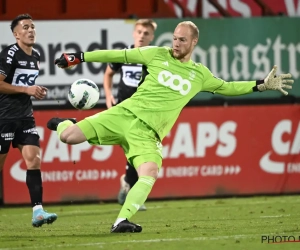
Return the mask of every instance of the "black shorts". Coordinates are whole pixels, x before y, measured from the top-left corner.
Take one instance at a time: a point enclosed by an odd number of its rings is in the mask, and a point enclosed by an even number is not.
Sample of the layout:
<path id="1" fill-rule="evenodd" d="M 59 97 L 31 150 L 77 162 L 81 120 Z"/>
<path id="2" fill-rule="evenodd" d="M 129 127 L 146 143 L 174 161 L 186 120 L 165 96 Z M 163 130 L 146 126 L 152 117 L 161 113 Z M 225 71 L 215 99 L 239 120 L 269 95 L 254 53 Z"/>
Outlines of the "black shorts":
<path id="1" fill-rule="evenodd" d="M 19 145 L 32 145 L 40 147 L 38 131 L 37 132 L 35 121 L 32 119 L 33 120 L 3 121 L 0 120 L 0 154 L 4 154 L 8 153 L 10 146 L 11 142 L 14 148 L 15 148 Z"/>

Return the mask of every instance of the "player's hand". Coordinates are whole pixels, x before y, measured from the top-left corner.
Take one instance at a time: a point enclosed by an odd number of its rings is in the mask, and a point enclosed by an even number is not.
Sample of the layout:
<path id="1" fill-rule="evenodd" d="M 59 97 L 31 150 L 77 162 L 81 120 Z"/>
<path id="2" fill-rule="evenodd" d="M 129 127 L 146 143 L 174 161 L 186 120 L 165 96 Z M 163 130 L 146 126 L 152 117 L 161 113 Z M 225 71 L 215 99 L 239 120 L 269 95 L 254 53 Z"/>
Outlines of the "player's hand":
<path id="1" fill-rule="evenodd" d="M 287 74 L 283 74 L 276 76 L 277 65 L 276 67 L 276 64 L 268 75 L 264 80 L 264 83 L 257 85 L 257 87 L 259 91 L 272 90 L 277 90 L 281 92 L 282 94 L 287 95 L 288 95 L 288 92 L 284 90 L 283 89 L 283 88 L 288 89 L 292 89 L 292 86 L 291 86 L 294 82 L 295 81 L 291 79 L 292 77 L 293 76 L 289 73 Z"/>
<path id="2" fill-rule="evenodd" d="M 30 86 L 26 88 L 26 94 L 30 96 L 32 96 L 36 99 L 40 100 L 44 98 L 46 96 L 47 92 L 47 88 L 46 88 L 42 86 L 33 85 L 35 86 Z"/>
<path id="3" fill-rule="evenodd" d="M 82 52 L 78 52 L 76 53 L 63 53 L 60 58 L 55 59 L 55 65 L 59 66 L 58 67 L 66 69 L 67 68 L 71 68 L 78 64 L 82 62 L 84 62 L 84 53 Z"/>
<path id="4" fill-rule="evenodd" d="M 106 96 L 106 105 L 108 109 L 112 107 L 114 105 L 116 105 L 116 102 L 113 96 L 114 95 L 110 95 Z"/>

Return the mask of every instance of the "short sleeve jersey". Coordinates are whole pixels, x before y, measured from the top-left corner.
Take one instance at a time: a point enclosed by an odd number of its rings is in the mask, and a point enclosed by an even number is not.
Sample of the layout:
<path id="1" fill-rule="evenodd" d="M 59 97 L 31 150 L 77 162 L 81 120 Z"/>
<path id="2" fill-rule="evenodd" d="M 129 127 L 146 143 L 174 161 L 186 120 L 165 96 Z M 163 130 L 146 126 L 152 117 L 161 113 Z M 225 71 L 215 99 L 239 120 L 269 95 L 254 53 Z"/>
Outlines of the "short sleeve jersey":
<path id="1" fill-rule="evenodd" d="M 34 85 L 39 73 L 39 67 L 40 55 L 34 48 L 31 56 L 26 54 L 16 43 L 7 47 L 1 51 L 0 56 L 0 74 L 5 76 L 4 82 L 16 86 L 24 86 L 26 87 Z M 25 94 L 0 94 L 0 120 L 23 119 L 33 117 L 32 103 L 30 95 Z"/>

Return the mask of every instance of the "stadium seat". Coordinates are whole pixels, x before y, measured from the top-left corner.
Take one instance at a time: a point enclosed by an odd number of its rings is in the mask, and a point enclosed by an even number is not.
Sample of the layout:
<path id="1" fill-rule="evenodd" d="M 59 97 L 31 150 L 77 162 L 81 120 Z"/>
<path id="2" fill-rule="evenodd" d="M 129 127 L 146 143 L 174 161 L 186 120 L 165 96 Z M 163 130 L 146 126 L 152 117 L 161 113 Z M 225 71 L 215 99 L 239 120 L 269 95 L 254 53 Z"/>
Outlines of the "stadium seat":
<path id="1" fill-rule="evenodd" d="M 125 4 L 125 8 L 126 10 L 127 16 L 135 16 L 139 18 L 150 18 L 169 17 L 176 17 L 176 16 L 166 3 L 162 0 L 142 0 L 144 1 L 136 0 L 127 0 Z"/>
<path id="2" fill-rule="evenodd" d="M 140 18 L 141 17 L 145 18 L 148 17 L 152 17 L 152 13 L 156 12 L 157 10 L 157 1 L 155 0 L 142 0 L 144 1 L 136 0 L 127 0 L 126 3 L 126 10 L 127 14 L 132 15 L 134 15 Z"/>
<path id="3" fill-rule="evenodd" d="M 57 19 L 59 15 L 62 11 L 62 1 L 60 0 L 43 1 L 39 0 L 26 0 L 26 2 L 21 3 L 20 0 L 1 0 L 0 6 L 1 5 L 2 10 L 0 20 L 10 20 L 14 18 L 18 15 L 20 14 L 27 13 L 31 15 L 34 19 Z"/>
<path id="4" fill-rule="evenodd" d="M 177 18 L 177 17 L 174 11 L 162 0 L 156 0 L 158 1 L 157 8 L 157 12 L 156 12 L 152 14 L 152 18 Z"/>
<path id="5" fill-rule="evenodd" d="M 83 19 L 124 19 L 132 17 L 143 18 L 175 17 L 175 14 L 163 0 L 111 0 L 107 1 L 103 0 L 53 0 L 49 1 L 35 0 L 27 0 L 25 4 L 20 5 L 20 0 L 0 0 L 0 20 L 11 20 L 21 13 L 29 13 L 36 20 Z"/>
<path id="6" fill-rule="evenodd" d="M 92 0 L 66 0 L 66 13 L 65 18 L 72 19 L 97 19 L 118 18 L 122 18 L 122 14 L 124 13 L 123 8 L 123 0 L 111 0 L 107 1 L 101 0 L 102 1 Z"/>

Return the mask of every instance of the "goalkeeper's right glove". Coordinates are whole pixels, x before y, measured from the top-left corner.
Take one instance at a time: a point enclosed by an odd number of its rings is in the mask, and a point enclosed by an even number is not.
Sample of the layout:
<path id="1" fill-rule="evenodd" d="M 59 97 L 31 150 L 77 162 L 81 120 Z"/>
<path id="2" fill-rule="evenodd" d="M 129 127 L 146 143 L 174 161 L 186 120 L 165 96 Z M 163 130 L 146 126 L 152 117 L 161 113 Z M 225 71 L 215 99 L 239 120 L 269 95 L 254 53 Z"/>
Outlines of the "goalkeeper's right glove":
<path id="1" fill-rule="evenodd" d="M 60 58 L 55 59 L 55 62 L 54 62 L 58 67 L 66 69 L 67 68 L 71 68 L 78 64 L 82 62 L 84 62 L 84 53 L 82 52 L 78 52 L 76 53 L 63 53 Z"/>
<path id="2" fill-rule="evenodd" d="M 282 94 L 287 95 L 288 95 L 288 92 L 282 89 L 284 88 L 288 89 L 292 89 L 292 87 L 293 86 L 289 85 L 294 83 L 294 80 L 291 80 L 292 76 L 290 73 L 286 74 L 283 74 L 276 76 L 277 65 L 276 67 L 276 64 L 268 75 L 263 81 L 258 83 L 257 88 L 260 91 L 273 90 L 277 90 L 281 92 Z"/>

